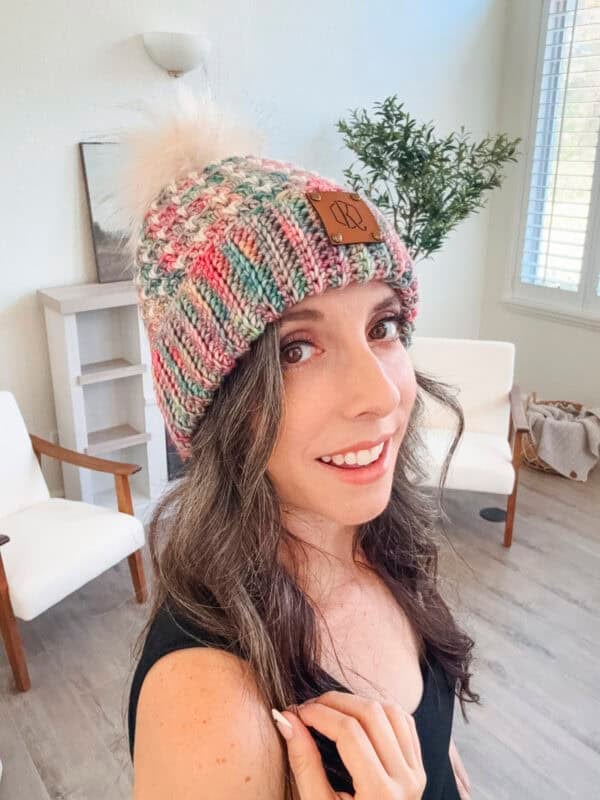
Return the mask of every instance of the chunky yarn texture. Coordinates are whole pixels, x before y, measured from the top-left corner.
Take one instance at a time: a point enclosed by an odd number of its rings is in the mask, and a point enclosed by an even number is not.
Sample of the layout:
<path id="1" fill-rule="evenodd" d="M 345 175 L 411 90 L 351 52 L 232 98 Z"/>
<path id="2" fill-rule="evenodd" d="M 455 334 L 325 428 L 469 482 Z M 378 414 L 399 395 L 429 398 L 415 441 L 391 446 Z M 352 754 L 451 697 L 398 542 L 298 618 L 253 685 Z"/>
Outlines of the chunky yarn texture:
<path id="1" fill-rule="evenodd" d="M 356 281 L 384 280 L 396 290 L 403 307 L 402 335 L 405 346 L 410 346 L 418 302 L 417 281 L 409 254 L 392 225 L 376 206 L 364 198 L 378 221 L 383 241 L 363 244 L 334 245 L 305 194 L 316 191 L 345 190 L 343 186 L 290 164 L 252 155 L 236 155 L 212 162 L 163 188 L 145 214 L 135 249 L 135 280 L 141 312 L 149 338 L 156 395 L 170 435 L 183 461 L 191 455 L 191 440 L 197 426 L 223 380 L 269 323 L 276 321 L 286 309 L 309 296 Z"/>

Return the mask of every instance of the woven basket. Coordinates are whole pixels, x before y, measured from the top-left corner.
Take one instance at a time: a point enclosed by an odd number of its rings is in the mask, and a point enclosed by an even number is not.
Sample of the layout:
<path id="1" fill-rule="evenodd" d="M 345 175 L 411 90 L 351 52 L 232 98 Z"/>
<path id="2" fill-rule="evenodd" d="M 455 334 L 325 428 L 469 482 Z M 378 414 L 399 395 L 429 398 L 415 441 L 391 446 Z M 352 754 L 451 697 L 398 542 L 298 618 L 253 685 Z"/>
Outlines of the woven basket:
<path id="1" fill-rule="evenodd" d="M 540 458 L 538 457 L 534 443 L 529 433 L 525 432 L 522 438 L 522 463 L 531 468 L 550 474 L 563 476 Z M 579 414 L 583 406 L 579 403 L 563 400 L 545 400 L 541 401 L 536 398 L 536 393 L 532 392 L 527 398 L 526 411 L 529 407 L 530 403 L 540 403 L 557 407 L 568 412 L 572 412 Z"/>

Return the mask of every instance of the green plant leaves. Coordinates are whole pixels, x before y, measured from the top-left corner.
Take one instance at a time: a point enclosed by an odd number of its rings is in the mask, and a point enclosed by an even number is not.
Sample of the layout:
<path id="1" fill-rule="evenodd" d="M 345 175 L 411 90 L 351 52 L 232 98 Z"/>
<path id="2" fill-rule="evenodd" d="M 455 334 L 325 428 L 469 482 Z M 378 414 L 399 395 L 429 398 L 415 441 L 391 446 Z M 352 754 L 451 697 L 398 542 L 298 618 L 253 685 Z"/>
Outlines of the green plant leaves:
<path id="1" fill-rule="evenodd" d="M 394 94 L 382 101 L 375 101 L 372 119 L 365 109 L 352 109 L 348 120 L 339 120 L 336 125 L 346 145 L 358 158 L 343 173 L 351 189 L 365 195 L 390 217 L 414 260 L 425 259 L 440 249 L 446 237 L 464 218 L 485 205 L 484 193 L 501 185 L 504 178 L 502 167 L 509 161 L 517 162 L 517 146 L 522 138 L 512 140 L 505 134 L 488 136 L 479 142 L 473 142 L 464 127 L 444 138 L 436 136 L 432 122 L 420 124 L 404 110 L 404 106 Z"/>

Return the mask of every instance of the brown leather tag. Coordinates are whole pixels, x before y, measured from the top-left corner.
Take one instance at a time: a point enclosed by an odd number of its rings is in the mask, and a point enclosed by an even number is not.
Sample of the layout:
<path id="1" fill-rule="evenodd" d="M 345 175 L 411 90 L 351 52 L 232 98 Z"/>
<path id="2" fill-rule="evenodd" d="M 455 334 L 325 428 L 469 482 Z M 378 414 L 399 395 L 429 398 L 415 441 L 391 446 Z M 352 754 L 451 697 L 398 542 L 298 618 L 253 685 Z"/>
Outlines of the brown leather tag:
<path id="1" fill-rule="evenodd" d="M 318 214 L 329 237 L 330 242 L 336 244 L 375 243 L 382 241 L 381 231 L 374 216 L 366 204 L 357 193 L 344 191 L 312 191 L 306 195 L 311 204 Z"/>

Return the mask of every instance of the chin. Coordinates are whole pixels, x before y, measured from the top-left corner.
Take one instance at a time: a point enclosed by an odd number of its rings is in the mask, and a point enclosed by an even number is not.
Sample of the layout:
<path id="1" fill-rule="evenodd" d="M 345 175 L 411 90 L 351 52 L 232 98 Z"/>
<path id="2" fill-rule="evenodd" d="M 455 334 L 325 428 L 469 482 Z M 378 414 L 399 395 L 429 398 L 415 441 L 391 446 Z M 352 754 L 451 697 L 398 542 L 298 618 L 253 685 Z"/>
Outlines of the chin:
<path id="1" fill-rule="evenodd" d="M 386 503 L 381 504 L 376 510 L 373 510 L 369 513 L 364 513 L 357 515 L 351 524 L 357 525 L 361 525 L 369 522 L 377 518 L 384 512 L 388 505 L 387 501 Z"/>
<path id="2" fill-rule="evenodd" d="M 389 503 L 390 497 L 389 491 L 383 496 L 379 493 L 377 497 L 368 498 L 366 496 L 362 498 L 357 496 L 353 504 L 343 507 L 341 503 L 337 505 L 335 518 L 340 524 L 350 526 L 360 525 L 368 522 L 376 518 L 385 511 Z M 331 513 L 331 508 L 328 508 L 329 514 Z"/>

